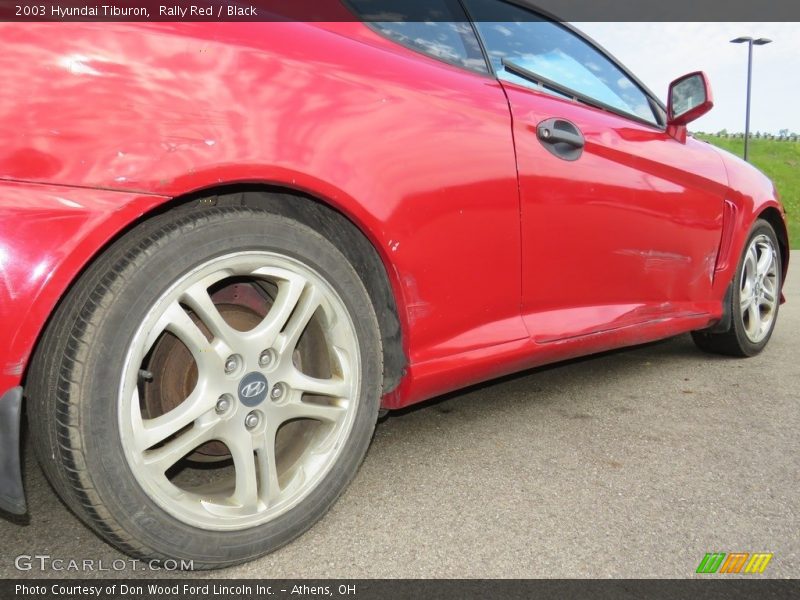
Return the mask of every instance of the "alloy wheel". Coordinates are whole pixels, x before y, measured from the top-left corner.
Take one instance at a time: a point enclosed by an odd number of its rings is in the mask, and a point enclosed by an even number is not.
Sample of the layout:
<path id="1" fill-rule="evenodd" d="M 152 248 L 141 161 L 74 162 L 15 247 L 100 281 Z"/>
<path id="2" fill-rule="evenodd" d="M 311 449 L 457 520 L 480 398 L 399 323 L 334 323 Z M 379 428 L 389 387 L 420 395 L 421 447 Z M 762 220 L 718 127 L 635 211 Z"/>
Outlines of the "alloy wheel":
<path id="1" fill-rule="evenodd" d="M 241 252 L 209 260 L 181 278 L 154 303 L 129 347 L 121 382 L 118 414 L 123 450 L 134 476 L 150 499 L 177 519 L 202 529 L 241 530 L 265 523 L 298 505 L 320 482 L 336 462 L 354 422 L 361 382 L 358 341 L 350 315 L 338 294 L 314 269 L 290 257 L 267 252 Z"/>
<path id="2" fill-rule="evenodd" d="M 770 237 L 762 234 L 753 239 L 745 255 L 740 282 L 740 315 L 746 336 L 753 343 L 761 343 L 770 332 L 777 310 L 779 298 L 778 287 L 778 265 L 777 252 Z"/>

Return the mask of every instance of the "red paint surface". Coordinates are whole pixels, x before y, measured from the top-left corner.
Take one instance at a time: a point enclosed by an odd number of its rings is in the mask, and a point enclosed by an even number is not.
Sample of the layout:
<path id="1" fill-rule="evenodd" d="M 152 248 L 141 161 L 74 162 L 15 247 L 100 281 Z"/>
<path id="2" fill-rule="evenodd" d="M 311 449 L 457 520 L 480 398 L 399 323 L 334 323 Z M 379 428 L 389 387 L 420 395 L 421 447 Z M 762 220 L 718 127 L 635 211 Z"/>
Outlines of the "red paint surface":
<path id="1" fill-rule="evenodd" d="M 668 336 L 709 325 L 721 315 L 721 300 L 736 268 L 735 259 L 715 264 L 723 240 L 729 257 L 738 257 L 754 218 L 768 206 L 779 207 L 771 182 L 750 167 L 691 138 L 684 144 L 651 127 L 451 67 L 385 41 L 361 24 L 246 23 L 118 24 L 0 24 L 0 72 L 15 73 L 24 65 L 25 77 L 8 77 L 0 90 L 0 392 L 21 382 L 36 342 L 56 304 L 105 243 L 152 210 L 187 193 L 243 182 L 273 184 L 310 193 L 345 214 L 367 235 L 385 263 L 397 300 L 410 367 L 399 389 L 383 400 L 386 407 L 398 407 L 476 382 L 535 365 Z M 572 164 L 546 153 L 535 137 L 535 124 L 549 117 L 567 118 L 580 127 L 588 143 L 583 157 Z M 734 203 L 730 233 L 723 234 L 724 200 Z"/>

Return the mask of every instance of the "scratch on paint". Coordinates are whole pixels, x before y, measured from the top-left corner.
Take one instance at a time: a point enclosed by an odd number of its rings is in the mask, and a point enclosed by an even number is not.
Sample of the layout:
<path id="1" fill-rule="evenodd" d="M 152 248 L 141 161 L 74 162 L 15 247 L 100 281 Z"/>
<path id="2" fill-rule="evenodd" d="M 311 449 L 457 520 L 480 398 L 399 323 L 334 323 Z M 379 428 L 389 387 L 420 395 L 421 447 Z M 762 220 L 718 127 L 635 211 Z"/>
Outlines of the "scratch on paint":
<path id="1" fill-rule="evenodd" d="M 407 295 L 407 310 L 409 321 L 412 324 L 418 320 L 428 316 L 433 312 L 430 303 L 421 298 L 415 278 L 411 275 L 406 275 L 403 278 Z"/>
<path id="2" fill-rule="evenodd" d="M 677 266 L 677 264 L 689 265 L 693 262 L 691 256 L 682 255 L 677 253 L 661 252 L 653 250 L 623 249 L 615 252 L 616 254 L 626 256 L 643 259 L 645 270 L 669 268 L 671 266 Z"/>
<path id="3" fill-rule="evenodd" d="M 14 376 L 21 376 L 24 370 L 24 361 L 19 361 L 16 363 L 10 363 L 6 368 L 3 374 Z"/>

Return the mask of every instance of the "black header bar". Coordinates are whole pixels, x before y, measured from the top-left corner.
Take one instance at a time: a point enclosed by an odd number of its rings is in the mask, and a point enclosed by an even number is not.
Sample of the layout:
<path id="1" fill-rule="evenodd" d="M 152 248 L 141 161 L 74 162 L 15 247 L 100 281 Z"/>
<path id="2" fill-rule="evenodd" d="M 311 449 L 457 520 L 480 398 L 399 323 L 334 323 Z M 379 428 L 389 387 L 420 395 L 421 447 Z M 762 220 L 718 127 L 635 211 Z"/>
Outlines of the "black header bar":
<path id="1" fill-rule="evenodd" d="M 20 22 L 61 21 L 204 21 L 208 22 L 245 21 L 423 21 L 450 20 L 438 13 L 427 0 L 357 0 L 359 15 L 347 7 L 347 0 L 182 0 L 153 2 L 148 0 L 0 0 L 0 21 Z M 800 22 L 800 1 L 796 0 L 505 0 L 530 7 L 560 21 L 581 22 Z M 486 8 L 482 10 L 485 20 L 491 20 L 492 7 L 501 0 L 486 0 Z"/>

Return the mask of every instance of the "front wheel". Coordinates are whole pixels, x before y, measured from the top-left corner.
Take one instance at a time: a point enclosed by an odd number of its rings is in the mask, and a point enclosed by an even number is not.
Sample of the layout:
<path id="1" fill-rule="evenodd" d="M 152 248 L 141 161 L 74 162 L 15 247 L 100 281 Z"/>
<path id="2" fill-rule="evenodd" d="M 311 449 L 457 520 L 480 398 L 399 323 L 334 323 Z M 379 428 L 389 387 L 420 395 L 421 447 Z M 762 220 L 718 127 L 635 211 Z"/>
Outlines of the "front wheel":
<path id="1" fill-rule="evenodd" d="M 382 367 L 378 324 L 370 298 L 356 272 L 337 248 L 312 230 L 292 220 L 247 208 L 207 208 L 162 215 L 129 233 L 94 264 L 65 301 L 37 352 L 30 378 L 31 417 L 37 453 L 51 482 L 73 511 L 103 537 L 126 552 L 143 558 L 193 560 L 195 568 L 216 568 L 249 560 L 279 547 L 307 529 L 325 513 L 353 477 L 369 445 L 379 409 Z"/>
<path id="2" fill-rule="evenodd" d="M 713 333 L 702 331 L 693 333 L 693 339 L 700 348 L 705 351 L 739 357 L 751 357 L 761 352 L 766 346 L 775 328 L 779 309 L 782 284 L 782 273 L 781 256 L 776 234 L 771 224 L 764 220 L 757 220 L 751 232 L 735 276 L 730 301 L 731 324 L 726 331 Z"/>

